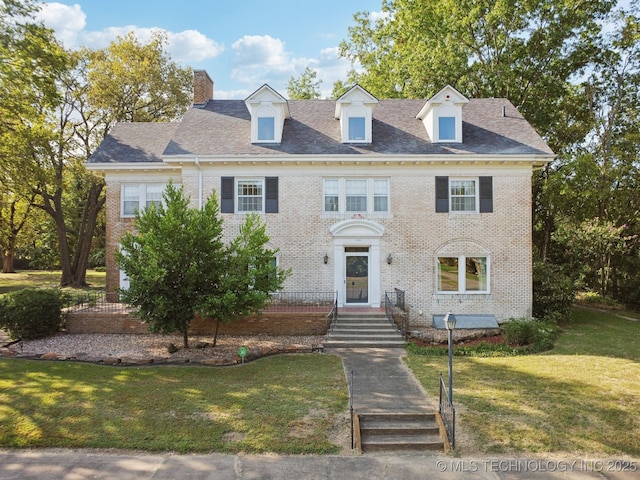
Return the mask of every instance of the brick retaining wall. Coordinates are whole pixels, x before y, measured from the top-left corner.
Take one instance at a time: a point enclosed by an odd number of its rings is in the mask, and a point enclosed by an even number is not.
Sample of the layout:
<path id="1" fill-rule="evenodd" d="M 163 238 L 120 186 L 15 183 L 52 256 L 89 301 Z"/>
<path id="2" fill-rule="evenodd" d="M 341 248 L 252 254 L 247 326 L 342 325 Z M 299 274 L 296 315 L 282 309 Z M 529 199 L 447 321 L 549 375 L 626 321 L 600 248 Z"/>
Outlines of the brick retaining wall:
<path id="1" fill-rule="evenodd" d="M 324 313 L 291 313 L 273 312 L 236 320 L 228 324 L 221 323 L 218 333 L 232 335 L 257 335 L 262 334 L 275 336 L 280 335 L 302 336 L 307 335 L 324 335 L 326 331 L 326 317 Z M 67 333 L 76 334 L 88 334 L 92 333 L 101 334 L 144 334 L 149 333 L 147 326 L 134 316 L 130 316 L 127 312 L 70 312 L 67 317 L 66 328 Z M 190 334 L 206 335 L 215 333 L 216 322 L 196 317 L 192 322 L 189 330 Z"/>

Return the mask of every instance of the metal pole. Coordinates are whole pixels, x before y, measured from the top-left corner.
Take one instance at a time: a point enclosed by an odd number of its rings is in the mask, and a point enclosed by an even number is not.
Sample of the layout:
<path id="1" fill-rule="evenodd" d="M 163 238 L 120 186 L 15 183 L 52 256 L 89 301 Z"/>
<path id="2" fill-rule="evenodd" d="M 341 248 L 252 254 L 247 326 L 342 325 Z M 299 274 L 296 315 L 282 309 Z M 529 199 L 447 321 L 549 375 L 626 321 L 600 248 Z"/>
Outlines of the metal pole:
<path id="1" fill-rule="evenodd" d="M 449 399 L 451 404 L 453 404 L 452 393 L 452 330 L 448 328 L 448 371 L 449 393 Z"/>

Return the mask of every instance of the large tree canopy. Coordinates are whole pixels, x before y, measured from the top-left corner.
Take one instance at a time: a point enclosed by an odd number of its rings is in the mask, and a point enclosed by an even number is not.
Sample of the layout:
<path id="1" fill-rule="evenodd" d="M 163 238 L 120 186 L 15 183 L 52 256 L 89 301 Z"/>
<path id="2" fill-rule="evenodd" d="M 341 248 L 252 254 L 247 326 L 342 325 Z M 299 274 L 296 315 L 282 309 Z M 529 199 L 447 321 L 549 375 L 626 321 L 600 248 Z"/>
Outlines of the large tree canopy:
<path id="1" fill-rule="evenodd" d="M 551 132 L 557 100 L 563 97 L 569 79 L 580 73 L 598 53 L 599 21 L 616 3 L 611 0 L 383 0 L 384 17 L 374 22 L 365 11 L 355 15 L 356 25 L 349 30 L 349 40 L 341 44 L 342 55 L 361 65 L 364 71 L 355 78 L 363 87 L 381 98 L 403 97 L 414 98 L 428 98 L 448 83 L 470 97 L 505 97 L 521 109 L 529 121 L 543 133 Z"/>

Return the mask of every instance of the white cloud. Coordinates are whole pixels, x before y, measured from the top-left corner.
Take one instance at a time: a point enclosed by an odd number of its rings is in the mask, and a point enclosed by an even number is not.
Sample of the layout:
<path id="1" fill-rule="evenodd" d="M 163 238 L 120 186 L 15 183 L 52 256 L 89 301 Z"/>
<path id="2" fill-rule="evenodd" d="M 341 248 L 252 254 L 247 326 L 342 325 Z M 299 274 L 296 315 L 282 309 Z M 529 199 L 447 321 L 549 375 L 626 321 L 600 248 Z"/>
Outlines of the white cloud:
<path id="1" fill-rule="evenodd" d="M 82 32 L 86 25 L 86 15 L 82 10 L 81 6 L 77 4 L 70 6 L 54 2 L 52 3 L 43 3 L 41 10 L 37 13 L 37 18 L 42 21 L 46 26 L 55 30 L 57 38 L 68 48 L 74 48 L 78 47 L 78 35 Z"/>
<path id="2" fill-rule="evenodd" d="M 223 46 L 195 30 L 186 30 L 179 32 L 171 32 L 156 28 L 144 28 L 133 25 L 119 26 L 113 26 L 97 31 L 85 31 L 86 21 L 86 16 L 79 4 L 69 6 L 53 2 L 43 4 L 39 17 L 46 25 L 54 30 L 57 37 L 67 49 L 76 49 L 83 46 L 94 49 L 104 48 L 117 38 L 133 32 L 140 41 L 144 43 L 148 42 L 155 31 L 163 31 L 167 36 L 166 50 L 176 62 L 188 65 L 219 56 L 224 50 Z"/>
<path id="3" fill-rule="evenodd" d="M 263 36 L 245 36 L 235 42 L 232 47 L 235 54 L 234 65 L 231 74 L 232 78 L 241 83 L 257 87 L 265 82 L 283 94 L 286 89 L 286 84 L 291 77 L 296 77 L 308 66 L 315 68 L 318 62 L 317 60 L 304 57 L 296 57 L 285 48 L 285 43 L 278 39 L 267 35 Z"/>

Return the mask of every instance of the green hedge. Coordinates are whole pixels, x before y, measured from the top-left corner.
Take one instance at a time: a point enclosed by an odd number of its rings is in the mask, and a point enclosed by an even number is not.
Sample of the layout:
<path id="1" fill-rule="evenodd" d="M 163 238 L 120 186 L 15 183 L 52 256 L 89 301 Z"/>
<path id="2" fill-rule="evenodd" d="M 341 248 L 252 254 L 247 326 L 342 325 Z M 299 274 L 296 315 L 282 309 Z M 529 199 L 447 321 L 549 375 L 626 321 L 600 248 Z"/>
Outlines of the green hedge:
<path id="1" fill-rule="evenodd" d="M 44 289 L 26 288 L 6 295 L 0 298 L 0 327 L 5 328 L 13 339 L 31 340 L 51 336 L 60 330 L 62 322 L 62 315 L 63 297 L 61 291 L 56 289 Z"/>

